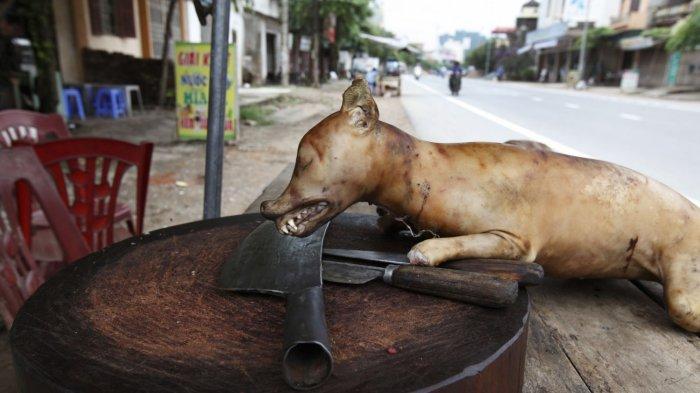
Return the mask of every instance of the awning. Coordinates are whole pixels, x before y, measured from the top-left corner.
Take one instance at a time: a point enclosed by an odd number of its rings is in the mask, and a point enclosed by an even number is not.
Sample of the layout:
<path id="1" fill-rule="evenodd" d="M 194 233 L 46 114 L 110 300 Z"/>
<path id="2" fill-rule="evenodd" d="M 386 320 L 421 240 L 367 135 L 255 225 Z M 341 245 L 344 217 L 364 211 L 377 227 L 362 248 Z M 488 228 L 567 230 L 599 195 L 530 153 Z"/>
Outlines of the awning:
<path id="1" fill-rule="evenodd" d="M 643 36 L 639 35 L 637 36 L 620 39 L 618 43 L 620 48 L 624 51 L 631 51 L 644 49 L 652 47 L 658 43 L 651 37 Z"/>
<path id="2" fill-rule="evenodd" d="M 405 41 L 394 38 L 388 37 L 376 36 L 364 33 L 360 33 L 360 37 L 364 39 L 384 45 L 385 45 L 394 49 L 402 50 L 406 50 L 417 54 L 421 51 L 411 46 Z"/>
<path id="3" fill-rule="evenodd" d="M 529 44 L 522 47 L 517 50 L 517 54 L 520 55 L 529 51 L 532 49 L 532 45 L 529 45 Z"/>
<path id="4" fill-rule="evenodd" d="M 535 43 L 533 46 L 533 49 L 540 50 L 538 49 L 543 49 L 555 47 L 559 44 L 557 39 L 551 39 L 553 40 L 549 40 Z"/>
<path id="5" fill-rule="evenodd" d="M 557 39 L 562 37 L 566 35 L 568 30 L 568 25 L 563 22 L 559 22 L 561 23 L 556 23 L 545 28 L 538 29 L 527 33 L 526 36 L 526 44 L 534 44 L 539 42 L 543 42 Z"/>

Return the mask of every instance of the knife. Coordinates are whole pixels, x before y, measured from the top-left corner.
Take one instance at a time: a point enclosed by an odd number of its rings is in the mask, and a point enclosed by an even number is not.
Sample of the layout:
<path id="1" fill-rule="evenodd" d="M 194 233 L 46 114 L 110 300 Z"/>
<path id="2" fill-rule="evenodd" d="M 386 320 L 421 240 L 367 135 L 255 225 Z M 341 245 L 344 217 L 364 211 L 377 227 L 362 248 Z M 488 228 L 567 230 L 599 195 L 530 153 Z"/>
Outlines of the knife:
<path id="1" fill-rule="evenodd" d="M 324 259 L 322 263 L 322 275 L 324 280 L 344 284 L 363 284 L 381 277 L 386 284 L 412 291 L 494 308 L 504 307 L 514 302 L 517 298 L 518 288 L 517 282 L 482 273 L 411 265 L 401 265 L 391 264 L 383 267 L 336 261 Z"/>
<path id="2" fill-rule="evenodd" d="M 440 267 L 486 274 L 505 279 L 517 281 L 521 286 L 538 285 L 543 281 L 544 273 L 541 264 L 511 260 L 495 259 L 464 259 L 445 262 Z M 323 248 L 323 256 L 337 257 L 383 264 L 411 265 L 406 254 L 381 251 L 347 249 L 335 248 Z"/>

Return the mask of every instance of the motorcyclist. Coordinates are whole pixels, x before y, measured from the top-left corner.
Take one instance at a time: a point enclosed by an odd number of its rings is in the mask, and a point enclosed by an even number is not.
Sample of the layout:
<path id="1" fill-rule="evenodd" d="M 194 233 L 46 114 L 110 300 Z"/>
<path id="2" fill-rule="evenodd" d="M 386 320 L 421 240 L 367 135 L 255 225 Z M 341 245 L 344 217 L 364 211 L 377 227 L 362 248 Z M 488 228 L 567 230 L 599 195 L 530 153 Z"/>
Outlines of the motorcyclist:
<path id="1" fill-rule="evenodd" d="M 419 80 L 422 74 L 422 68 L 420 64 L 416 64 L 413 70 L 414 76 L 416 80 Z"/>
<path id="2" fill-rule="evenodd" d="M 449 85 L 452 96 L 457 96 L 461 88 L 461 80 L 463 73 L 463 71 L 458 61 L 454 61 L 452 67 L 450 71 Z"/>

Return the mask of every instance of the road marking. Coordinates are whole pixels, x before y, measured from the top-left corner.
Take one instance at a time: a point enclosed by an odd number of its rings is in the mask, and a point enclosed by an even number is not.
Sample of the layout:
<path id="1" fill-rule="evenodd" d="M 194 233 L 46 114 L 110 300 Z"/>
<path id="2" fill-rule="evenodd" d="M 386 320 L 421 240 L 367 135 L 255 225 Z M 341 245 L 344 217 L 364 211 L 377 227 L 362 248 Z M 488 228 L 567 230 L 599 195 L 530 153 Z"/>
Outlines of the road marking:
<path id="1" fill-rule="evenodd" d="M 613 102 L 640 105 L 650 107 L 700 113 L 700 107 L 697 103 L 672 101 L 650 98 L 635 97 L 623 96 L 615 94 L 609 94 L 583 90 L 566 90 L 553 87 L 534 86 L 520 82 L 501 82 L 504 87 L 509 87 L 517 90 L 528 91 L 532 93 L 537 92 L 548 94 L 556 94 L 570 97 L 585 98 Z M 475 84 L 487 82 L 472 79 L 468 81 Z"/>
<path id="2" fill-rule="evenodd" d="M 453 97 L 445 95 L 420 81 L 416 81 L 406 78 L 406 79 L 420 87 L 454 104 L 475 114 L 531 139 L 545 144 L 557 151 L 566 154 L 588 158 L 592 158 L 590 156 L 577 150 L 539 134 L 526 128 L 511 122 L 498 116 L 469 104 Z"/>
<path id="3" fill-rule="evenodd" d="M 619 114 L 620 118 L 621 118 L 634 121 L 641 121 L 642 119 L 640 116 L 632 114 L 626 113 L 621 113 Z"/>
<path id="4" fill-rule="evenodd" d="M 538 102 L 540 102 L 544 100 L 540 97 L 533 96 L 535 97 L 531 97 L 532 100 Z"/>
<path id="5" fill-rule="evenodd" d="M 565 103 L 565 107 L 572 109 L 579 109 L 580 107 L 580 105 L 572 103 Z"/>
<path id="6" fill-rule="evenodd" d="M 571 155 L 587 158 L 593 158 L 593 157 L 573 148 L 530 130 L 524 127 L 509 121 L 494 114 L 469 104 L 453 97 L 444 94 L 429 86 L 422 82 L 413 80 L 408 77 L 403 80 L 408 80 L 423 89 L 438 96 L 455 105 L 502 126 L 514 132 L 522 135 L 528 138 L 545 144 L 554 150 L 561 153 Z M 700 207 L 700 201 L 686 195 L 680 194 L 696 205 Z"/>

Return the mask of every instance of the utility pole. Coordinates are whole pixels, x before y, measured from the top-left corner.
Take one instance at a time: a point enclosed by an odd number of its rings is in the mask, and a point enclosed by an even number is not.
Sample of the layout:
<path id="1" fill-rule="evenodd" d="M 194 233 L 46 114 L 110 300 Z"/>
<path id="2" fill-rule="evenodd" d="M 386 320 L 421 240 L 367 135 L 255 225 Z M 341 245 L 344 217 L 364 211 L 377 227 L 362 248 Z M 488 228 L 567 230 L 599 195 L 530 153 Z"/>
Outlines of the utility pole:
<path id="1" fill-rule="evenodd" d="M 288 46 L 289 36 L 289 0 L 281 0 L 281 47 L 281 83 L 284 87 L 289 85 L 289 71 L 290 67 L 289 62 L 289 50 Z"/>
<path id="2" fill-rule="evenodd" d="M 213 18 L 210 69 L 210 78 L 208 112 L 208 126 L 206 144 L 204 206 L 203 218 L 207 219 L 220 217 L 221 209 L 222 175 L 224 135 L 225 105 L 227 78 L 228 44 L 229 28 L 230 0 L 213 0 Z M 238 83 L 234 78 L 233 83 Z"/>
<path id="3" fill-rule="evenodd" d="M 589 18 L 590 0 L 586 0 L 585 17 L 584 24 L 579 55 L 578 72 L 578 77 L 579 81 L 585 80 L 584 75 L 585 70 L 586 54 L 587 39 L 588 27 L 589 23 L 588 20 Z"/>
<path id="4" fill-rule="evenodd" d="M 320 51 L 320 15 L 319 4 L 318 0 L 313 0 L 312 5 L 312 12 L 314 13 L 313 30 L 313 40 L 311 56 L 312 76 L 312 85 L 316 88 L 320 87 L 320 63 L 319 59 Z"/>
<path id="5" fill-rule="evenodd" d="M 484 76 L 488 75 L 490 67 L 491 46 L 491 44 L 492 38 L 490 37 L 487 41 L 487 49 L 486 54 L 485 69 Z"/>

